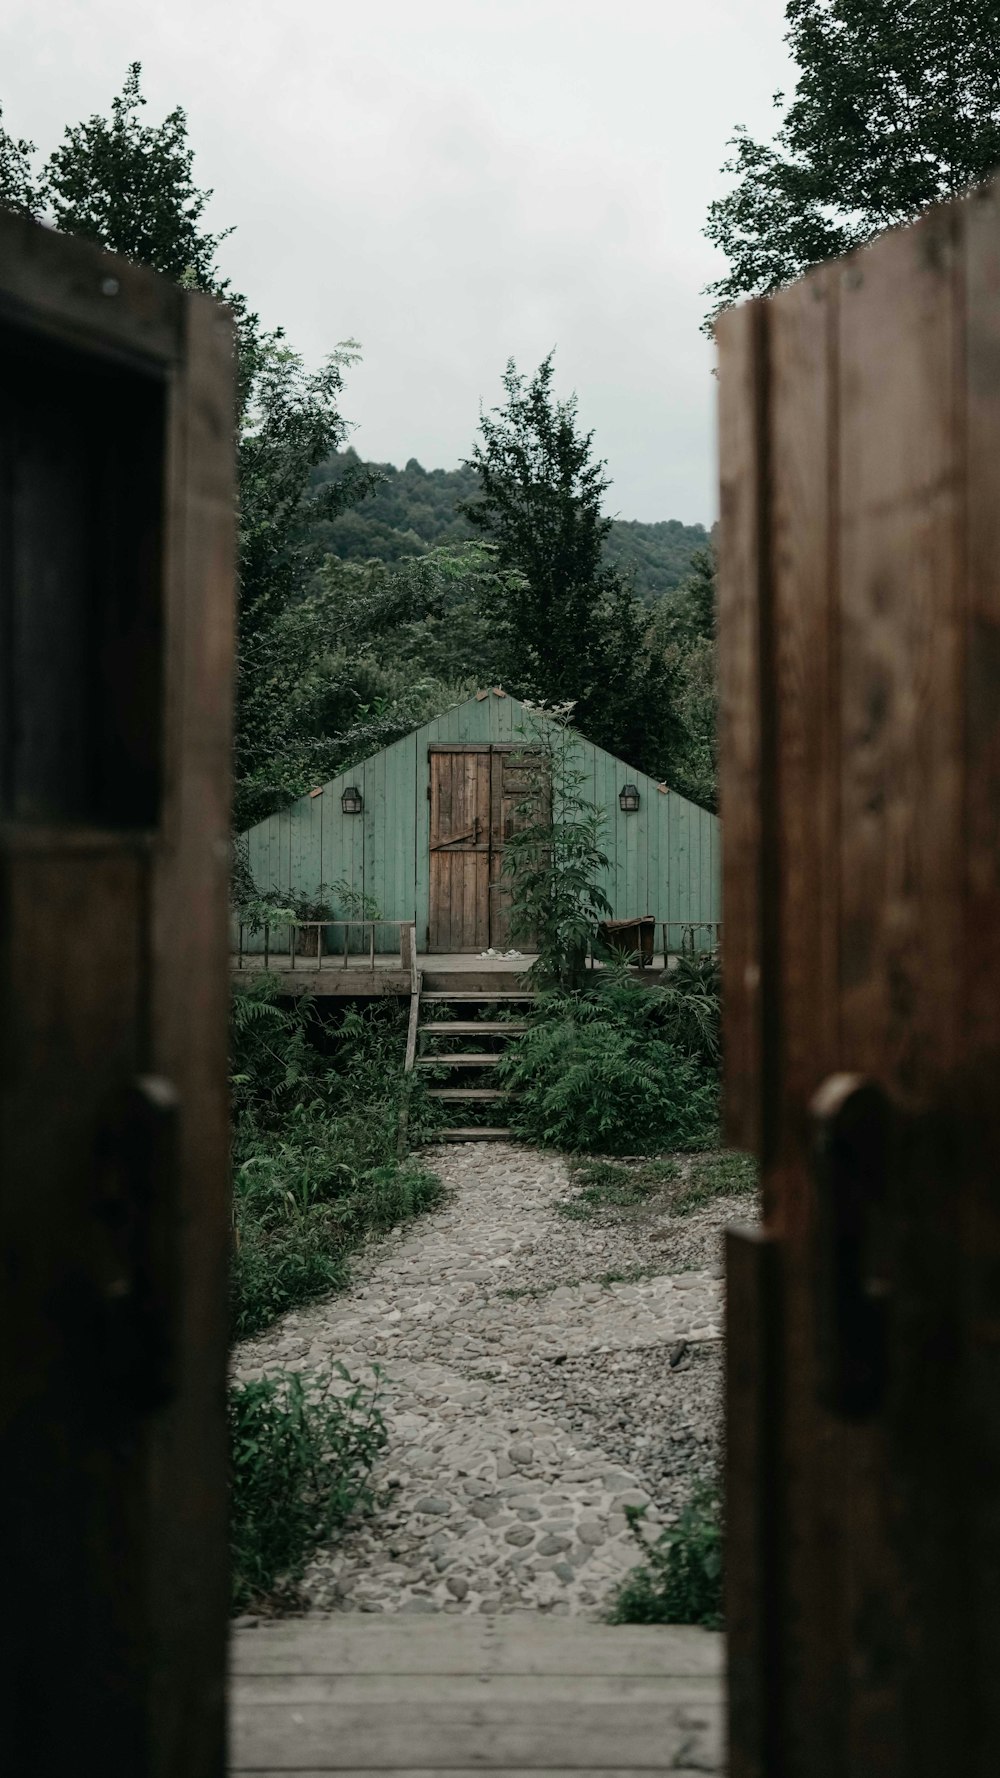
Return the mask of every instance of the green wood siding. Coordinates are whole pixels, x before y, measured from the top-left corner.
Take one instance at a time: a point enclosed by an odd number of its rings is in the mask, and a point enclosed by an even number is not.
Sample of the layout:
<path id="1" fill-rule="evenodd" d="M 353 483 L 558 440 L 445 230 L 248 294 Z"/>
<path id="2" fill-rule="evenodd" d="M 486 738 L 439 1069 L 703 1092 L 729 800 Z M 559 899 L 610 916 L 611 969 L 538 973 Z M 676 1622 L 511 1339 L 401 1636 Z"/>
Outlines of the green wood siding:
<path id="1" fill-rule="evenodd" d="M 425 949 L 429 915 L 429 748 L 432 744 L 501 745 L 532 734 L 522 706 L 515 698 L 490 692 L 457 706 L 258 825 L 246 835 L 250 867 L 260 889 L 313 896 L 321 883 L 330 899 L 334 883 L 344 880 L 360 893 L 374 897 L 384 919 L 415 919 L 418 949 Z M 718 818 L 580 737 L 574 737 L 574 756 L 585 776 L 583 789 L 605 813 L 604 849 L 611 861 L 602 883 L 617 919 L 651 913 L 658 921 L 720 921 L 721 915 Z M 344 815 L 341 805 L 343 789 L 357 783 L 365 800 L 363 815 Z M 640 809 L 625 815 L 618 804 L 620 788 L 628 780 L 639 786 Z M 393 934 L 381 938 L 380 949 L 395 950 Z"/>

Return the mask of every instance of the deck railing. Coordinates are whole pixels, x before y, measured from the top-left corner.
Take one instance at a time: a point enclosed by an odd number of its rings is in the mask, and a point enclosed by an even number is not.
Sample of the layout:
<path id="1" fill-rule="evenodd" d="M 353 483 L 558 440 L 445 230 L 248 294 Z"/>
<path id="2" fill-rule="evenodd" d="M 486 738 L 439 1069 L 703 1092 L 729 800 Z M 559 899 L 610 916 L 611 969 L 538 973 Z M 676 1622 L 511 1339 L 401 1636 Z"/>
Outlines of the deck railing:
<path id="1" fill-rule="evenodd" d="M 671 955 L 693 955 L 700 951 L 716 952 L 721 944 L 721 921 L 676 920 L 664 921 L 653 919 L 652 956 L 657 954 L 656 935 L 662 932 L 662 949 L 660 953 L 665 959 Z M 625 940 L 622 947 L 638 957 L 640 967 L 650 961 Z M 595 967 L 595 945 L 591 942 L 588 952 L 590 966 Z M 637 920 L 628 924 L 635 927 L 645 923 L 648 931 L 649 918 L 643 921 Z M 699 943 L 699 935 L 705 935 L 705 940 Z"/>
<path id="2" fill-rule="evenodd" d="M 663 932 L 663 954 L 694 952 L 701 948 L 716 950 L 720 947 L 722 926 L 720 921 L 706 921 L 675 920 L 657 922 Z M 672 946 L 669 941 L 670 931 L 680 931 L 680 943 Z M 708 934 L 708 944 L 704 947 L 699 946 L 696 935 L 700 933 Z"/>
<path id="3" fill-rule="evenodd" d="M 300 967 L 322 969 L 326 966 L 348 969 L 350 956 L 363 955 L 367 949 L 370 969 L 376 968 L 376 928 L 393 928 L 398 934 L 399 967 L 410 975 L 416 968 L 415 922 L 383 919 L 344 918 L 335 920 L 284 920 L 276 923 L 276 930 L 288 930 L 289 969 L 294 970 L 298 961 Z M 721 922 L 683 920 L 657 921 L 654 928 L 654 953 L 656 930 L 662 933 L 662 955 L 693 954 L 700 950 L 717 951 L 721 940 Z M 323 933 L 335 928 L 343 930 L 343 945 L 336 951 L 326 949 Z M 311 945 L 308 954 L 298 950 L 296 935 L 304 931 L 315 933 L 315 955 Z M 270 963 L 272 926 L 265 924 L 263 928 L 263 968 L 267 969 Z M 246 926 L 238 925 L 237 967 L 244 968 Z M 361 951 L 351 952 L 351 935 L 359 927 L 362 931 Z M 705 940 L 699 943 L 699 935 L 705 935 Z"/>
<path id="4" fill-rule="evenodd" d="M 376 928 L 392 928 L 397 932 L 400 968 L 408 973 L 413 972 L 415 953 L 415 922 L 381 919 L 345 918 L 326 920 L 284 920 L 277 923 L 277 928 L 288 930 L 289 969 L 295 970 L 297 960 L 307 968 L 323 969 L 325 956 L 329 958 L 328 967 L 348 968 L 351 951 L 351 932 L 358 928 L 362 928 L 362 948 L 358 955 L 368 951 L 370 967 L 374 970 L 376 951 Z M 324 933 L 331 928 L 343 928 L 343 946 L 338 965 L 335 952 L 326 950 Z M 315 931 L 315 960 L 311 945 L 308 953 L 299 951 L 296 941 L 297 933 Z M 237 967 L 244 968 L 246 927 L 240 922 L 238 929 Z M 263 928 L 264 950 L 264 969 L 268 969 L 271 953 L 271 926 L 266 922 Z"/>

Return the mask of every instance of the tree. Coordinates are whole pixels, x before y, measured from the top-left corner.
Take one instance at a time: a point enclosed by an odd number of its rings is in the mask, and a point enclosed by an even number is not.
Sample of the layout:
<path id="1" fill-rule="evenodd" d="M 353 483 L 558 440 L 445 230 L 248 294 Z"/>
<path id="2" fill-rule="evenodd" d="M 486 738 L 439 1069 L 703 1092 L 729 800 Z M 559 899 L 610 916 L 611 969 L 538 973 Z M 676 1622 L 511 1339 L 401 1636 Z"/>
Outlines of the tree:
<path id="1" fill-rule="evenodd" d="M 716 566 L 714 553 L 710 548 L 695 555 L 690 576 L 675 592 L 664 597 L 653 616 L 648 638 L 651 649 L 662 657 L 673 684 L 674 707 L 680 732 L 672 763 L 671 783 L 677 790 L 714 811 L 717 805 L 717 705 L 715 626 L 716 600 Z"/>
<path id="2" fill-rule="evenodd" d="M 611 866 L 602 844 L 604 819 L 601 807 L 583 793 L 587 774 L 581 769 L 574 740 L 566 725 L 567 710 L 549 709 L 534 713 L 522 759 L 528 773 L 529 787 L 517 811 L 520 819 L 503 847 L 502 874 L 511 891 L 510 928 L 512 939 L 528 941 L 537 954 L 531 976 L 545 986 L 577 992 L 585 983 L 588 946 L 597 938 L 600 923 L 613 909 L 598 880 Z"/>
<path id="3" fill-rule="evenodd" d="M 304 657 L 323 653 L 287 615 L 303 599 L 322 556 L 321 528 L 378 483 L 378 472 L 355 463 L 336 484 L 313 485 L 313 471 L 343 445 L 349 429 L 339 410 L 344 370 L 357 359 L 355 342 L 344 342 L 313 372 L 287 344 L 282 328 L 266 331 L 246 301 L 216 270 L 216 251 L 231 230 L 210 233 L 203 222 L 211 192 L 195 185 L 185 112 L 177 107 L 156 127 L 142 122 L 141 66 L 130 65 L 122 92 L 112 102 L 110 119 L 95 116 L 67 128 L 36 185 L 31 174 L 32 145 L 0 133 L 0 205 L 38 215 L 115 253 L 150 266 L 186 287 L 207 291 L 230 304 L 236 322 L 238 387 L 237 437 L 240 505 L 235 818 L 238 826 L 309 786 L 329 752 L 329 737 L 309 735 L 301 701 L 279 695 L 295 685 Z M 273 801 L 262 807 L 262 785 L 271 785 Z"/>
<path id="4" fill-rule="evenodd" d="M 36 217 L 40 214 L 42 203 L 41 194 L 32 174 L 31 158 L 35 151 L 35 145 L 27 140 L 12 138 L 2 125 L 3 110 L 0 106 L 0 208 Z"/>
<path id="5" fill-rule="evenodd" d="M 193 151 L 188 143 L 186 113 L 178 106 L 155 128 L 142 123 L 140 113 L 146 102 L 140 88 L 141 64 L 131 64 L 121 93 L 112 102 L 110 120 L 96 115 L 66 129 L 62 144 L 53 151 L 45 166 L 41 192 L 57 229 L 88 238 L 134 261 L 148 264 L 179 283 L 204 290 L 219 290 L 214 261 L 219 244 L 233 231 L 227 229 L 214 236 L 203 228 L 203 214 L 213 193 L 196 187 L 193 178 Z"/>
<path id="6" fill-rule="evenodd" d="M 714 313 L 742 296 L 772 292 L 814 265 L 864 243 L 888 227 L 910 221 L 926 207 L 986 178 L 1000 163 L 1000 4 L 991 0 L 809 0 L 788 0 L 786 41 L 800 70 L 794 95 L 772 145 L 758 143 L 741 127 L 730 144 L 736 151 L 723 170 L 738 176 L 733 190 L 710 206 L 705 233 L 729 259 L 728 273 L 708 287 Z"/>
<path id="7" fill-rule="evenodd" d="M 663 770 L 674 729 L 667 676 L 645 647 L 646 615 L 617 571 L 603 564 L 603 545 L 613 522 L 601 513 L 609 482 L 603 461 L 592 460 L 592 432 L 578 432 L 576 396 L 560 403 L 553 393 L 553 353 L 548 354 L 529 383 L 509 360 L 503 379 L 506 405 L 480 417 L 482 438 L 465 464 L 479 475 L 479 497 L 461 505 L 468 521 L 494 543 L 500 568 L 515 576 L 492 611 L 501 667 L 507 684 L 521 695 L 552 705 L 573 704 L 574 718 L 589 737 L 649 771 Z"/>

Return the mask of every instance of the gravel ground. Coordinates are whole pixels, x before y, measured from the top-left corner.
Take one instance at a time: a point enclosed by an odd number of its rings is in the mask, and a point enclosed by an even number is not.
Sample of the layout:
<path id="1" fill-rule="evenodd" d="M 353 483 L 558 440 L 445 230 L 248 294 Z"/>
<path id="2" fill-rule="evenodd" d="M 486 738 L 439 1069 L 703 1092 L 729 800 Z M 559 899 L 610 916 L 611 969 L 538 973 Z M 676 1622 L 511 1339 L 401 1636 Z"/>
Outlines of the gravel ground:
<path id="1" fill-rule="evenodd" d="M 306 1368 L 329 1373 L 331 1390 L 344 1388 L 332 1366 L 369 1379 L 380 1366 L 389 1442 L 377 1472 L 381 1503 L 370 1517 L 311 1560 L 302 1588 L 306 1610 L 491 1612 L 526 1608 L 598 1616 L 638 1554 L 623 1508 L 643 1504 L 652 1527 L 676 1515 L 696 1481 L 716 1472 L 721 1437 L 721 1230 L 727 1221 L 748 1219 L 747 1197 L 720 1197 L 690 1215 L 675 1214 L 671 1203 L 692 1162 L 677 1161 L 678 1177 L 631 1206 L 584 1202 L 562 1159 L 510 1144 L 470 1144 L 428 1151 L 423 1157 L 451 1189 L 442 1208 L 366 1250 L 350 1291 L 292 1315 L 236 1351 L 235 1372 L 243 1378 Z"/>

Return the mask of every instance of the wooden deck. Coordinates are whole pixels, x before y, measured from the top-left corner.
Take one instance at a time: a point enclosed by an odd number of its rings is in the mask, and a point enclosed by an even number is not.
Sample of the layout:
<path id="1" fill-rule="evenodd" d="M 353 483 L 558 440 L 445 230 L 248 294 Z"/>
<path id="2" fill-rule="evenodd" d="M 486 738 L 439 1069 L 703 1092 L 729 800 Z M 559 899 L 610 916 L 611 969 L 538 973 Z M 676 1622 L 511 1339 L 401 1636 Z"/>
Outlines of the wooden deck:
<path id="1" fill-rule="evenodd" d="M 663 1772 L 686 1778 L 724 1773 L 723 1638 L 698 1629 L 612 1627 L 522 1612 L 497 1618 L 334 1616 L 236 1630 L 232 1643 L 231 1775 L 316 1777 L 326 1773 L 409 1774 L 414 1778 L 487 1771 L 506 1778 L 579 1773 L 604 1778 Z"/>
<path id="2" fill-rule="evenodd" d="M 291 994 L 307 992 L 317 996 L 356 997 L 411 994 L 411 971 L 402 968 L 398 954 L 376 954 L 374 969 L 368 954 L 348 956 L 346 967 L 342 956 L 325 956 L 319 966 L 315 958 L 271 953 L 266 966 L 270 973 L 281 977 Z M 495 987 L 500 994 L 515 988 L 536 959 L 528 954 L 519 959 L 482 958 L 474 954 L 450 953 L 444 954 L 420 953 L 416 960 L 426 991 L 446 990 L 452 987 L 483 991 Z M 233 980 L 251 979 L 265 969 L 265 960 L 262 954 L 244 954 L 242 961 L 232 956 Z M 658 954 L 647 969 L 632 969 L 635 977 L 653 984 L 676 959 Z"/>

